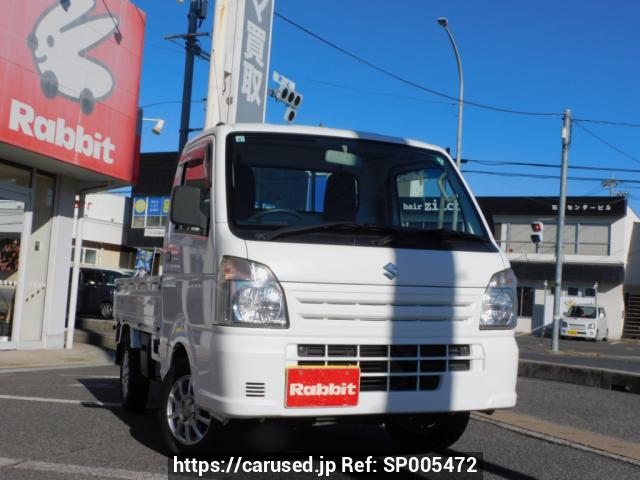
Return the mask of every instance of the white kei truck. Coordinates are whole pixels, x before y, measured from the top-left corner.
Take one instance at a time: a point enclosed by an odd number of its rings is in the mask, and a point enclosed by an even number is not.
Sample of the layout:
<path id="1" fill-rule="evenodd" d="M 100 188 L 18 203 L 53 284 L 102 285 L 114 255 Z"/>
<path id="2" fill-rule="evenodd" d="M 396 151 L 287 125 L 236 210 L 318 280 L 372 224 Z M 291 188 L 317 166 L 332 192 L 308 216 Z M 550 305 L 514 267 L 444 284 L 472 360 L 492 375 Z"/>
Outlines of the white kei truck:
<path id="1" fill-rule="evenodd" d="M 308 425 L 330 422 L 356 422 L 382 424 L 401 443 L 427 449 L 447 448 L 462 436 L 472 410 L 491 411 L 515 406 L 518 350 L 514 337 L 517 307 L 516 278 L 470 190 L 445 149 L 415 141 L 319 127 L 236 124 L 207 129 L 188 143 L 179 160 L 174 182 L 159 275 L 117 280 L 114 311 L 123 408 L 135 411 L 146 407 L 150 381 L 162 381 L 159 412 L 163 439 L 172 453 L 200 452 L 224 440 L 225 430 L 242 420 L 298 422 Z"/>

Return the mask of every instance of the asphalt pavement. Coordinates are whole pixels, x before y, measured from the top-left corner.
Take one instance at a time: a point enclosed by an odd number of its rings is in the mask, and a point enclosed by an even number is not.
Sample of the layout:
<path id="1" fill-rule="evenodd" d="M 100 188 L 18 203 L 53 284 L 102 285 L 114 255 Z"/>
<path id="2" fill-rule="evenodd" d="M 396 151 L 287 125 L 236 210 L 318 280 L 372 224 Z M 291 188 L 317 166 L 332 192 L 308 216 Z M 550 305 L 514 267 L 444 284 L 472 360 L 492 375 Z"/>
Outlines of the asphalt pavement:
<path id="1" fill-rule="evenodd" d="M 601 341 L 595 342 L 582 339 L 559 339 L 559 352 L 551 352 L 551 339 L 532 335 L 521 335 L 516 337 L 520 352 L 520 359 L 537 361 L 582 367 L 614 370 L 640 375 L 640 341 Z"/>
<path id="2" fill-rule="evenodd" d="M 135 479 L 142 478 L 157 479 L 166 478 L 167 458 L 159 438 L 157 418 L 153 403 L 142 415 L 124 412 L 119 405 L 117 366 L 103 366 L 0 373 L 0 479 L 72 479 L 95 478 Z M 461 440 L 447 454 L 478 452 L 482 454 L 485 467 L 484 479 L 640 479 L 640 462 L 621 458 L 607 451 L 607 445 L 621 444 L 632 449 L 640 443 L 637 427 L 640 422 L 637 395 L 521 378 L 518 385 L 519 402 L 510 415 L 527 419 L 529 427 L 523 428 L 504 423 L 497 414 L 492 417 L 475 414 Z M 344 425 L 307 428 L 301 436 L 284 431 L 296 439 L 298 448 L 320 451 L 328 447 L 347 455 L 358 445 L 360 451 L 397 455 L 406 454 L 380 427 Z M 572 441 L 560 440 L 542 428 L 550 422 L 559 425 Z M 219 478 L 318 478 L 313 476 L 265 475 L 238 475 Z M 273 438 L 268 430 L 256 430 L 258 439 L 267 443 Z M 331 478 L 368 478 L 359 474 L 338 474 Z M 598 444 L 590 445 L 589 432 L 600 434 Z M 152 399 L 157 398 L 157 385 L 152 391 Z M 434 478 L 412 474 L 408 478 Z M 640 446 L 636 454 L 640 460 Z"/>

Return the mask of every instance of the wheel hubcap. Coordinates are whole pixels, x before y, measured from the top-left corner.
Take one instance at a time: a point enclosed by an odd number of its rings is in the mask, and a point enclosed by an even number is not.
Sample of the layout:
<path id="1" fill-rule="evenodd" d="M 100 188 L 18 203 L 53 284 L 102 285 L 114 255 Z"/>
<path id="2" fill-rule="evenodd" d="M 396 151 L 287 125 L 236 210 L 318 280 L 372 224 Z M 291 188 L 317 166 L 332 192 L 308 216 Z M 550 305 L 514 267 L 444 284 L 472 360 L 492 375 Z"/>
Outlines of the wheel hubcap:
<path id="1" fill-rule="evenodd" d="M 193 388 L 190 375 L 186 375 L 177 379 L 174 383 L 170 391 L 166 411 L 167 419 L 170 430 L 176 440 L 185 445 L 194 445 L 200 442 L 207 433 L 211 419 L 210 414 L 197 406 L 194 399 Z"/>

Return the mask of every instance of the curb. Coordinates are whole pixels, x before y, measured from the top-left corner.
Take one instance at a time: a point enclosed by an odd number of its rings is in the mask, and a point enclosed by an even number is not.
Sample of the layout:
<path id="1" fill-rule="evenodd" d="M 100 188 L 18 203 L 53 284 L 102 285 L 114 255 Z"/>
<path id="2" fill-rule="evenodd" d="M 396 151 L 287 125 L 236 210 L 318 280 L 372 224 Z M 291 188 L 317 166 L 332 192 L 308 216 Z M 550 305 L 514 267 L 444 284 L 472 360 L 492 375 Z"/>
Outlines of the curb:
<path id="1" fill-rule="evenodd" d="M 556 381 L 604 389 L 631 393 L 640 394 L 640 375 L 628 372 L 590 367 L 582 367 L 555 363 L 530 360 L 519 360 L 518 376 L 528 378 Z"/>
<path id="2" fill-rule="evenodd" d="M 27 372 L 33 372 L 55 370 L 60 370 L 80 368 L 88 368 L 112 366 L 116 363 L 108 361 L 99 361 L 97 362 L 75 363 L 65 363 L 45 365 L 38 365 L 26 367 L 9 367 L 0 369 L 0 375 L 5 374 Z"/>

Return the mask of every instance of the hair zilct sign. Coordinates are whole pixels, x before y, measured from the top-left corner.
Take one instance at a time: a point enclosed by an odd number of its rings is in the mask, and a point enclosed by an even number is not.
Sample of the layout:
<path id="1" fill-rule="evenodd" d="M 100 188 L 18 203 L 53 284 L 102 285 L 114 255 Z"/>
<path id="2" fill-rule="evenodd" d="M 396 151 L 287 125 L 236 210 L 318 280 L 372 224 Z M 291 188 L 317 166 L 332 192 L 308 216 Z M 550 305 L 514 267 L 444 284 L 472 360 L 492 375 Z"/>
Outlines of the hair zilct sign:
<path id="1" fill-rule="evenodd" d="M 145 18 L 145 14 L 127 0 L 3 0 L 3 13 L 0 17 L 0 142 L 4 142 L 127 182 L 133 181 L 137 171 L 136 132 Z"/>

